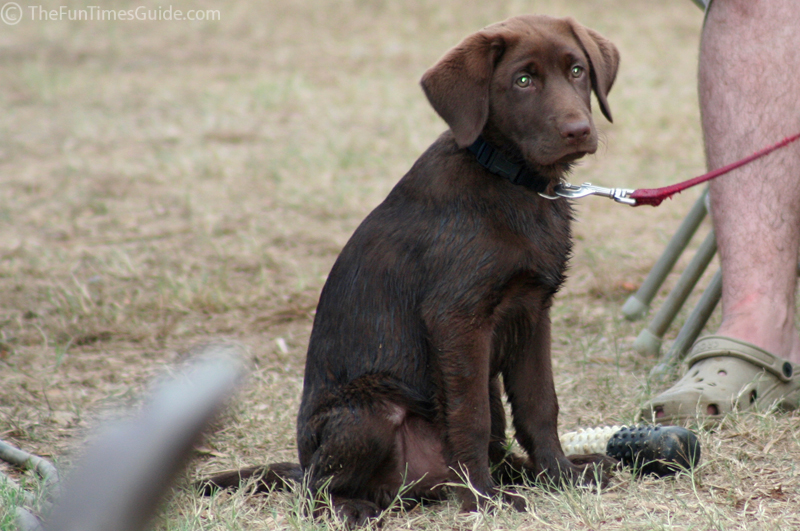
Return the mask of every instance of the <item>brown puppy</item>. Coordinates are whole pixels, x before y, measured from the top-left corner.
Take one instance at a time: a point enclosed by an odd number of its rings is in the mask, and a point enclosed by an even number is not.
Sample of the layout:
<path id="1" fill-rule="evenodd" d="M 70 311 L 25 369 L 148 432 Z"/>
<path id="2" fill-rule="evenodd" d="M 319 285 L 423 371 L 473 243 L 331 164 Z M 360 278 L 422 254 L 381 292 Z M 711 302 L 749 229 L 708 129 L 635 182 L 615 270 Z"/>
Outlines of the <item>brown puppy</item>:
<path id="1" fill-rule="evenodd" d="M 573 20 L 521 15 L 488 27 L 466 38 L 423 75 L 421 83 L 428 99 L 450 128 L 424 153 L 383 202 L 360 225 L 336 261 L 321 294 L 307 355 L 304 388 L 297 429 L 300 465 L 280 464 L 222 474 L 210 479 L 206 485 L 237 486 L 242 478 L 263 473 L 262 487 L 306 476 L 312 492 L 327 487 L 337 511 L 356 522 L 376 515 L 392 501 L 404 483 L 417 482 L 404 496 L 420 499 L 441 497 L 441 484 L 466 476 L 477 492 L 491 497 L 497 484 L 545 475 L 556 481 L 577 481 L 583 470 L 564 456 L 557 434 L 558 407 L 551 368 L 549 307 L 562 282 L 570 250 L 571 206 L 565 199 L 548 200 L 536 192 L 550 193 L 576 159 L 597 149 L 597 137 L 590 110 L 591 90 L 596 93 L 603 115 L 611 119 L 606 97 L 616 75 L 619 57 L 614 45 Z M 501 394 L 500 376 L 512 411 L 516 437 L 529 458 L 506 454 L 506 426 Z M 474 510 L 480 502 L 468 489 L 459 492 L 463 510 Z"/>

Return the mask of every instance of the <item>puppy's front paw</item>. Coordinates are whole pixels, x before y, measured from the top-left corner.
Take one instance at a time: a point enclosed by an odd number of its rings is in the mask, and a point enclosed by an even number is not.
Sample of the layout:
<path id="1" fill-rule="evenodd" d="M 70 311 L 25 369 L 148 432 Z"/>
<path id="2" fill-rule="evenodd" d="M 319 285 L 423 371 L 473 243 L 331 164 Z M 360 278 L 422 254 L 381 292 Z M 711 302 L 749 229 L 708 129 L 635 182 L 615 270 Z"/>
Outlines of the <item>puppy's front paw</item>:
<path id="1" fill-rule="evenodd" d="M 524 496 L 521 495 L 512 489 L 507 489 L 502 492 L 502 498 L 503 502 L 507 504 L 511 507 L 518 512 L 525 512 L 528 510 L 528 506 L 527 501 Z"/>
<path id="2" fill-rule="evenodd" d="M 476 495 L 476 492 L 465 489 L 466 493 L 462 493 L 462 503 L 459 511 L 463 513 L 469 512 L 486 511 L 491 513 L 497 510 L 501 506 L 500 502 L 508 505 L 515 510 L 519 512 L 524 512 L 528 510 L 527 502 L 525 498 L 512 489 L 497 489 L 493 487 L 487 490 L 487 495 Z"/>
<path id="3" fill-rule="evenodd" d="M 619 461 L 613 458 L 603 454 L 584 454 L 580 455 L 572 455 L 567 458 L 573 465 L 579 469 L 580 477 L 579 484 L 598 484 L 602 487 L 606 487 L 613 475 L 614 470 L 619 466 Z"/>
<path id="4" fill-rule="evenodd" d="M 599 485 L 603 487 L 607 486 L 613 469 L 617 463 L 615 459 L 599 454 L 587 454 L 577 456 L 563 457 L 556 460 L 551 466 L 545 467 L 538 476 L 538 483 L 545 488 L 559 489 L 569 485 Z"/>

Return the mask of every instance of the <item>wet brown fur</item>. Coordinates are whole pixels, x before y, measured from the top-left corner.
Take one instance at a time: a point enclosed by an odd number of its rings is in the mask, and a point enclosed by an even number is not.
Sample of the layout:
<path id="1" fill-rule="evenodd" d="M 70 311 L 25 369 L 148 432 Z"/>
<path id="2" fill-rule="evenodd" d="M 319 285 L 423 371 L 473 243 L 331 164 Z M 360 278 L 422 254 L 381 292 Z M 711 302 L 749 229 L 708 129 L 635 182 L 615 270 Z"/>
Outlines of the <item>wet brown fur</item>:
<path id="1" fill-rule="evenodd" d="M 492 497 L 498 485 L 546 476 L 557 483 L 581 481 L 585 465 L 602 457 L 583 458 L 579 465 L 564 456 L 557 434 L 558 405 L 551 370 L 549 308 L 562 283 L 571 249 L 571 206 L 565 199 L 553 201 L 486 171 L 466 148 L 480 135 L 513 160 L 524 162 L 549 190 L 568 172 L 571 161 L 596 150 L 597 136 L 591 114 L 590 93 L 595 91 L 603 114 L 612 119 L 606 97 L 614 80 L 619 60 L 617 50 L 609 41 L 571 19 L 521 15 L 488 27 L 466 38 L 423 75 L 421 83 L 427 98 L 449 126 L 353 234 L 332 269 L 320 297 L 309 346 L 297 432 L 300 463 L 271 465 L 220 474 L 206 481 L 206 486 L 236 487 L 242 479 L 257 475 L 259 490 L 306 478 L 312 493 L 326 486 L 336 509 L 356 523 L 375 516 L 393 500 L 403 483 L 417 482 L 405 496 L 418 499 L 441 497 L 441 484 L 467 477 L 476 491 Z M 528 457 L 507 454 L 502 389 L 511 405 L 516 438 Z M 474 510 L 480 502 L 469 489 L 458 490 L 463 510 Z M 530 86 L 516 85 L 522 75 L 530 76 Z"/>

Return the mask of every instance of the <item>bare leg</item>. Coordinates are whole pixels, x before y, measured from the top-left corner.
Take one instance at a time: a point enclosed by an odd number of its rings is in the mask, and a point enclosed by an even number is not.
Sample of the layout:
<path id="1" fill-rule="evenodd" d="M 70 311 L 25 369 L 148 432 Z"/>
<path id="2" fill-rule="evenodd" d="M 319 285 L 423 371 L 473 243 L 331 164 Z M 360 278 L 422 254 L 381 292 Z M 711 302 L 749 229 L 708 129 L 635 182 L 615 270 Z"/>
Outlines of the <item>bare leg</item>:
<path id="1" fill-rule="evenodd" d="M 800 339 L 794 324 L 798 253 L 800 246 L 800 145 L 793 144 L 714 181 L 711 186 L 712 213 L 723 272 L 722 323 L 717 333 L 752 343 L 778 356 L 800 363 Z M 713 169 L 734 161 L 800 130 L 800 4 L 795 0 L 714 0 L 706 20 L 700 52 L 699 91 L 708 168 Z"/>
<path id="2" fill-rule="evenodd" d="M 800 144 L 793 144 L 717 179 L 711 183 L 711 208 L 722 268 L 722 322 L 716 334 L 755 345 L 780 358 L 800 364 L 800 339 L 795 322 L 798 252 L 800 248 Z M 800 130 L 800 2 L 796 0 L 713 0 L 704 26 L 699 65 L 699 95 L 708 168 L 714 169 L 735 161 Z M 760 400 L 766 407 L 779 400 L 786 408 L 800 407 L 800 381 L 797 376 L 785 383 L 759 376 L 762 367 L 730 355 L 754 352 L 740 343 L 710 339 L 696 346 L 708 353 L 714 349 L 720 354 L 697 361 L 675 385 L 650 401 L 641 411 L 645 418 L 655 417 L 661 422 L 684 421 L 699 412 L 717 418 L 734 407 L 748 407 Z M 764 359 L 763 352 L 755 358 Z"/>

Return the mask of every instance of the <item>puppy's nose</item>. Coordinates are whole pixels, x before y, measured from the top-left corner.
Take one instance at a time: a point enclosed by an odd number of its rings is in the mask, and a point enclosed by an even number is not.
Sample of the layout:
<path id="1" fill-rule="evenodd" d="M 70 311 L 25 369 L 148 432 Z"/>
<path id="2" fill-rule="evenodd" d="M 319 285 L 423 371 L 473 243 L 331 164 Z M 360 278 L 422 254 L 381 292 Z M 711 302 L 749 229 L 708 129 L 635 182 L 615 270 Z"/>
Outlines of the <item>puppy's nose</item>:
<path id="1" fill-rule="evenodd" d="M 591 126 L 587 120 L 573 120 L 575 121 L 562 122 L 559 127 L 561 137 L 570 142 L 579 142 L 585 140 L 591 133 Z"/>

